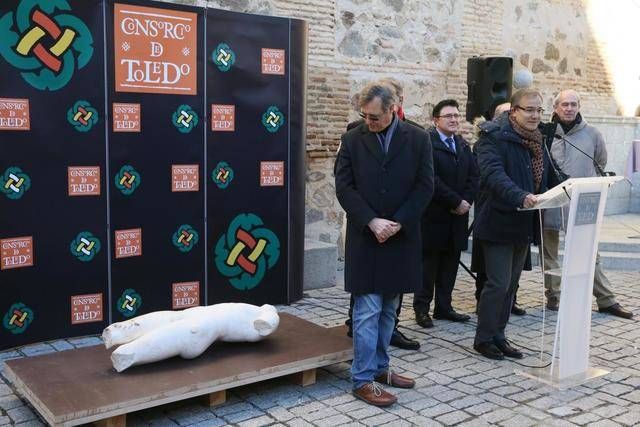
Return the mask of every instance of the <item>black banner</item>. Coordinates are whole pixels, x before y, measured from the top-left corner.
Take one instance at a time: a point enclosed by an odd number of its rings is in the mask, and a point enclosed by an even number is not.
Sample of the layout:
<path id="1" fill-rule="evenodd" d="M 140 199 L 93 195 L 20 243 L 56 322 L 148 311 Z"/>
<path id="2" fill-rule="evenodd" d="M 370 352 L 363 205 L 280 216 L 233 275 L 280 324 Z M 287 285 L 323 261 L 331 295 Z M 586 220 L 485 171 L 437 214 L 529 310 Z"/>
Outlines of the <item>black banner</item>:
<path id="1" fill-rule="evenodd" d="M 151 1 L 78 0 L 12 0 L 0 5 L 0 124 L 0 317 L 0 349 L 48 339 L 98 333 L 109 323 L 156 310 L 177 309 L 220 302 L 285 303 L 301 298 L 304 224 L 304 96 L 306 60 L 306 25 L 302 21 L 242 14 Z"/>

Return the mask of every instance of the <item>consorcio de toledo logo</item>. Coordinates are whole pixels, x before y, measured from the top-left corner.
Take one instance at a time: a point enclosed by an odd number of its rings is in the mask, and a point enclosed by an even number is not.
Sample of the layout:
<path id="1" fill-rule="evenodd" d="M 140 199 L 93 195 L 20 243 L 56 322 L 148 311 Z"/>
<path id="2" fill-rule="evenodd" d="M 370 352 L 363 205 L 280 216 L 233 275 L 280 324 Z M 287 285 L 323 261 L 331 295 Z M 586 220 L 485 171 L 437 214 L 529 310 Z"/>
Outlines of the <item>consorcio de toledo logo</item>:
<path id="1" fill-rule="evenodd" d="M 224 43 L 219 43 L 215 50 L 212 53 L 212 61 L 217 67 L 220 71 L 225 72 L 229 71 L 234 64 L 236 60 L 236 56 L 234 52 L 229 45 L 223 42 Z"/>
<path id="2" fill-rule="evenodd" d="M 18 167 L 13 166 L 8 168 L 1 177 L 0 186 L 0 192 L 4 193 L 6 197 L 12 200 L 20 199 L 30 188 L 31 184 L 31 178 Z"/>
<path id="3" fill-rule="evenodd" d="M 277 132 L 284 123 L 285 119 L 284 114 L 275 106 L 270 106 L 262 116 L 262 123 L 266 130 L 272 133 Z"/>
<path id="4" fill-rule="evenodd" d="M 67 120 L 78 132 L 88 132 L 93 126 L 97 124 L 99 120 L 98 115 L 98 111 L 94 108 L 91 105 L 88 101 L 82 100 L 78 100 L 67 112 Z"/>
<path id="5" fill-rule="evenodd" d="M 134 316 L 142 304 L 142 299 L 140 295 L 133 288 L 129 288 L 124 290 L 117 302 L 117 309 L 122 315 L 126 317 L 130 317 Z"/>
<path id="6" fill-rule="evenodd" d="M 0 55 L 12 66 L 18 70 L 25 81 L 37 90 L 58 90 L 67 85 L 77 71 L 85 67 L 91 59 L 94 52 L 92 35 L 88 27 L 78 18 L 72 14 L 72 9 L 67 0 L 31 0 L 21 2 L 14 12 L 8 12 L 0 18 Z"/>
<path id="7" fill-rule="evenodd" d="M 82 262 L 90 262 L 100 250 L 101 246 L 100 240 L 89 232 L 84 231 L 79 233 L 75 239 L 70 244 L 70 250 L 72 255 Z"/>
<path id="8" fill-rule="evenodd" d="M 216 167 L 212 172 L 211 176 L 213 181 L 220 189 L 224 189 L 228 187 L 233 179 L 235 175 L 233 170 L 228 163 L 223 161 L 218 163 Z"/>
<path id="9" fill-rule="evenodd" d="M 248 290 L 254 288 L 260 284 L 267 270 L 272 268 L 279 259 L 280 249 L 280 243 L 275 233 L 265 227 L 260 217 L 251 213 L 238 215 L 232 220 L 226 233 L 219 238 L 215 248 L 215 263 L 218 270 L 222 275 L 228 278 L 231 285 L 238 290 Z"/>
<path id="10" fill-rule="evenodd" d="M 22 334 L 34 320 L 34 314 L 32 310 L 23 303 L 14 303 L 5 314 L 3 320 L 3 327 L 13 334 Z"/>
<path id="11" fill-rule="evenodd" d="M 128 196 L 132 194 L 139 186 L 141 182 L 141 177 L 139 173 L 135 168 L 129 165 L 124 165 L 114 177 L 114 183 L 116 187 L 123 195 Z"/>
<path id="12" fill-rule="evenodd" d="M 196 112 L 188 105 L 180 105 L 177 110 L 173 113 L 172 118 L 172 122 L 179 132 L 184 133 L 190 133 L 197 125 L 199 121 L 199 118 Z"/>
<path id="13" fill-rule="evenodd" d="M 188 224 L 182 224 L 178 229 L 172 236 L 172 242 L 175 247 L 181 252 L 189 252 L 195 247 L 199 240 L 199 236 L 197 231 L 192 227 Z"/>

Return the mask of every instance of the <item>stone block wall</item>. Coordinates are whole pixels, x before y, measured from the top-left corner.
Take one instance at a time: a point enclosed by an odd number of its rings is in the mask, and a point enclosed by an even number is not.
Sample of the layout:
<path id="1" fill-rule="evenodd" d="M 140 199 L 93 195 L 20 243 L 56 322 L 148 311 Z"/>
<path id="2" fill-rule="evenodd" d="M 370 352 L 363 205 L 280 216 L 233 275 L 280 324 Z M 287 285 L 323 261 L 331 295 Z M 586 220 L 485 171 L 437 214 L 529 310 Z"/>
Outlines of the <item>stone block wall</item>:
<path id="1" fill-rule="evenodd" d="M 588 0 L 258 0 L 166 0 L 178 3 L 204 5 L 228 10 L 305 19 L 309 24 L 309 45 L 307 99 L 307 237 L 339 243 L 344 214 L 335 198 L 332 169 L 336 151 L 347 123 L 357 117 L 355 95 L 366 82 L 384 76 L 393 76 L 405 84 L 405 110 L 408 117 L 427 126 L 433 104 L 446 97 L 457 98 L 464 107 L 467 93 L 466 78 L 466 60 L 475 55 L 514 57 L 514 71 L 526 68 L 532 72 L 535 86 L 543 92 L 546 109 L 551 109 L 552 99 L 560 89 L 571 87 L 581 92 L 583 113 L 601 119 L 604 129 L 615 141 L 611 147 L 610 163 L 618 164 L 624 161 L 624 144 L 630 141 L 627 136 L 639 130 L 637 122 L 617 122 L 609 117 L 618 113 L 612 81 L 601 52 L 603 47 L 592 34 L 586 12 Z M 628 194 L 616 194 L 609 209 L 622 212 L 628 204 Z M 473 135 L 472 126 L 468 123 L 464 128 L 465 135 Z"/>

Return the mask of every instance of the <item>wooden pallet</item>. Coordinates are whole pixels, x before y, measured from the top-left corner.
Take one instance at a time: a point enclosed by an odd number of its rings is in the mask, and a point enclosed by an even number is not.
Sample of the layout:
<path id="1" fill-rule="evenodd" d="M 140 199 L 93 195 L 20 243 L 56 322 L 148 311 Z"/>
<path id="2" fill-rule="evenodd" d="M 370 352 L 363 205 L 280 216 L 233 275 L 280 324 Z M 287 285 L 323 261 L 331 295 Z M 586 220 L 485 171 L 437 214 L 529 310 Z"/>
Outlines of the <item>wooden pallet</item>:
<path id="1" fill-rule="evenodd" d="M 92 422 L 107 426 L 125 426 L 127 413 L 204 395 L 209 405 L 218 405 L 225 402 L 227 389 L 292 374 L 302 386 L 315 383 L 315 368 L 353 359 L 352 341 L 344 334 L 343 328 L 326 329 L 294 316 L 282 312 L 278 330 L 262 342 L 254 343 L 215 343 L 201 356 L 192 360 L 174 358 L 153 364 L 134 367 L 118 374 L 113 368 L 110 359 L 110 352 L 100 345 L 33 357 L 6 361 L 5 374 L 18 391 L 42 416 L 51 425 L 70 426 Z"/>

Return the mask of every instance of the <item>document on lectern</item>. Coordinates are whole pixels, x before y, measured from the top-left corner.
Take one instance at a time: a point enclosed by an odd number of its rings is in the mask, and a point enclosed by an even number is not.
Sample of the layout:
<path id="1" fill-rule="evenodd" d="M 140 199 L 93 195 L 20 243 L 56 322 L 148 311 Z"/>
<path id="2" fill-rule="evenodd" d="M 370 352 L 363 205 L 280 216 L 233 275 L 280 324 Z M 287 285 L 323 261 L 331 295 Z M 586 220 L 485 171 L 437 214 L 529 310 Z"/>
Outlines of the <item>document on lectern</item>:
<path id="1" fill-rule="evenodd" d="M 517 210 L 523 211 L 545 209 L 555 208 L 563 206 L 570 202 L 571 186 L 572 186 L 571 179 L 564 182 L 541 194 L 536 195 L 538 199 L 538 201 L 534 207 L 530 208 L 520 208 Z"/>

